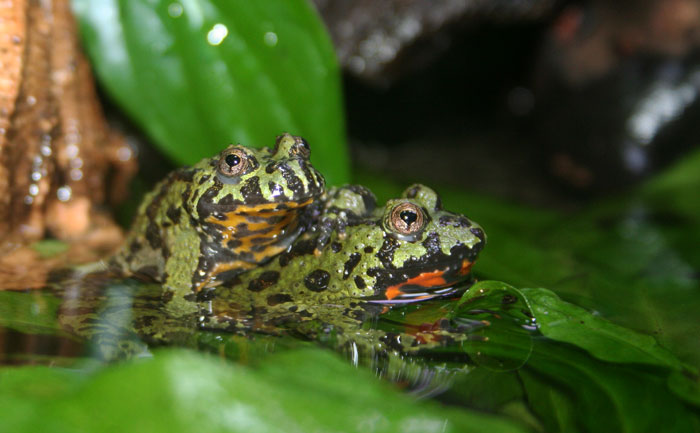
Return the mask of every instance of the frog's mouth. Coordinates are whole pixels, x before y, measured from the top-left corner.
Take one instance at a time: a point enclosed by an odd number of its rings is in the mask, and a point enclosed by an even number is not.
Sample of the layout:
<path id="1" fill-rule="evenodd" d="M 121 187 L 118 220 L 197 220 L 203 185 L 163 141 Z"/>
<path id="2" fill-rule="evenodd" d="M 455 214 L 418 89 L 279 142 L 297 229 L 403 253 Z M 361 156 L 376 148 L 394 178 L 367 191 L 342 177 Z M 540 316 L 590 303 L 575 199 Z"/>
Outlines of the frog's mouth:
<path id="1" fill-rule="evenodd" d="M 444 267 L 438 267 L 428 268 L 418 272 L 417 276 L 409 277 L 407 275 L 403 281 L 397 282 L 389 286 L 378 295 L 366 300 L 372 303 L 391 304 L 408 303 L 420 301 L 442 296 L 447 296 L 462 289 L 456 284 L 466 279 L 474 262 L 465 258 L 460 262 L 449 264 Z"/>

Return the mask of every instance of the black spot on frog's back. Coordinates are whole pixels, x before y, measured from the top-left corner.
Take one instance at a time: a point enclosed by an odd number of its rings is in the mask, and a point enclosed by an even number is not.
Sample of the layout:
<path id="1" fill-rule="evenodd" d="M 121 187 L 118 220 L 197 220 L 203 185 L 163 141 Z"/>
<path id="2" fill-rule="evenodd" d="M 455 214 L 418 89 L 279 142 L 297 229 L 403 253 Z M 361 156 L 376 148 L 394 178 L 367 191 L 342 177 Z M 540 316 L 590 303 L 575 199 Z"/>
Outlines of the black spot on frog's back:
<path id="1" fill-rule="evenodd" d="M 361 254 L 357 253 L 353 253 L 345 263 L 344 266 L 343 279 L 346 280 L 350 275 L 361 259 Z"/>
<path id="2" fill-rule="evenodd" d="M 294 196 L 301 196 L 304 191 L 304 183 L 297 177 L 292 169 L 285 163 L 277 165 L 277 169 L 281 174 L 287 184 L 287 188 L 293 192 Z"/>
<path id="3" fill-rule="evenodd" d="M 169 206 L 166 212 L 167 217 L 175 224 L 179 224 L 180 219 L 181 215 L 181 209 L 177 208 L 172 205 L 170 206 Z"/>
<path id="4" fill-rule="evenodd" d="M 289 264 L 290 261 L 297 257 L 307 255 L 311 255 L 314 253 L 316 246 L 316 241 L 313 239 L 303 239 L 294 243 L 290 251 L 279 254 L 279 262 L 280 266 L 284 267 Z"/>
<path id="5" fill-rule="evenodd" d="M 251 291 L 255 292 L 259 292 L 273 285 L 278 281 L 280 276 L 279 272 L 273 271 L 265 271 L 258 276 L 258 278 L 251 280 L 247 288 Z"/>
<path id="6" fill-rule="evenodd" d="M 317 269 L 305 276 L 304 281 L 306 288 L 312 291 L 316 292 L 320 292 L 326 290 L 330 281 L 330 274 L 326 271 L 321 269 Z"/>
<path id="7" fill-rule="evenodd" d="M 145 236 L 150 246 L 155 250 L 160 249 L 163 245 L 163 241 L 161 236 L 160 229 L 157 224 L 153 221 L 149 221 L 148 226 L 147 224 L 146 232 Z"/>
<path id="8" fill-rule="evenodd" d="M 395 250 L 398 248 L 399 244 L 397 240 L 390 236 L 387 236 L 384 241 L 378 252 L 377 251 L 376 257 L 381 261 L 384 268 L 394 268 L 392 263 Z"/>
<path id="9" fill-rule="evenodd" d="M 248 179 L 241 187 L 240 191 L 243 197 L 245 203 L 261 203 L 265 201 L 262 192 L 260 188 L 259 179 L 257 176 L 255 176 Z"/>
<path id="10" fill-rule="evenodd" d="M 269 306 L 273 306 L 287 302 L 291 302 L 293 300 L 291 296 L 287 294 L 274 294 L 267 297 L 267 303 Z"/>
<path id="11" fill-rule="evenodd" d="M 440 239 L 438 233 L 434 232 L 430 232 L 426 237 L 422 244 L 427 250 L 427 255 L 439 254 L 441 250 L 440 247 Z"/>
<path id="12" fill-rule="evenodd" d="M 141 243 L 135 240 L 129 244 L 129 251 L 133 254 L 135 254 L 139 252 L 140 251 L 142 247 Z"/>

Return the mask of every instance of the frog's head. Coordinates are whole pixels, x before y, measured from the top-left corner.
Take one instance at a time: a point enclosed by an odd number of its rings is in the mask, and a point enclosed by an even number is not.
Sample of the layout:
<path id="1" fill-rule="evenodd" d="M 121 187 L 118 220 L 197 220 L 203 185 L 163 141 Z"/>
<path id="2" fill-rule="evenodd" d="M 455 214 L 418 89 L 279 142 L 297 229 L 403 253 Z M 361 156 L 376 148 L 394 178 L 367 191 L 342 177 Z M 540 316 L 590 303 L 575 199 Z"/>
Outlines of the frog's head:
<path id="1" fill-rule="evenodd" d="M 457 282 L 464 280 L 486 240 L 485 233 L 481 227 L 464 216 L 443 210 L 439 196 L 431 189 L 417 184 L 406 189 L 400 198 L 388 201 L 383 210 L 379 224 L 382 231 L 381 246 L 374 256 L 376 265 L 367 267 L 367 274 L 372 280 L 375 295 L 368 299 L 373 302 L 390 303 L 410 302 L 429 298 L 449 292 Z"/>
<path id="2" fill-rule="evenodd" d="M 237 145 L 230 145 L 217 156 L 202 161 L 194 167 L 192 186 L 194 190 L 190 197 L 190 209 L 195 210 L 200 219 L 211 217 L 223 220 L 227 214 L 234 212 L 238 214 L 246 212 L 272 214 L 276 213 L 285 214 L 291 209 L 305 207 L 324 192 L 325 182 L 323 177 L 309 162 L 310 149 L 308 144 L 303 138 L 285 134 L 277 138 L 274 149 L 264 148 L 258 149 Z"/>

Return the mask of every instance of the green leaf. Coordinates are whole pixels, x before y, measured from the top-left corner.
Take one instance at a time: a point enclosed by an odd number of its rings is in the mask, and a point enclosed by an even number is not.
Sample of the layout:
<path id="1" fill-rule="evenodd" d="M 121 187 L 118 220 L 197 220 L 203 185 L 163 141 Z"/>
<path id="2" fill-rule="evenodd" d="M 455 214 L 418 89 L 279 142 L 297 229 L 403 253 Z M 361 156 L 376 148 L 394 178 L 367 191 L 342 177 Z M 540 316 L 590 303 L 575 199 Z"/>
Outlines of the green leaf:
<path id="1" fill-rule="evenodd" d="M 682 369 L 683 365 L 674 355 L 664 348 L 651 336 L 642 334 L 615 324 L 599 316 L 594 315 L 582 308 L 570 303 L 563 301 L 555 294 L 547 289 L 523 289 L 522 293 L 527 297 L 540 329 L 544 335 L 554 340 L 566 342 L 582 348 L 599 359 L 611 362 L 648 364 L 675 369 Z"/>
<path id="2" fill-rule="evenodd" d="M 567 392 L 551 383 L 544 381 L 529 369 L 524 369 L 519 372 L 519 376 L 522 382 L 524 388 L 527 392 L 527 399 L 533 412 L 543 421 L 545 427 L 545 431 L 552 433 L 559 432 L 573 432 L 578 430 L 576 423 L 576 409 L 573 400 Z"/>
<path id="3" fill-rule="evenodd" d="M 179 163 L 192 163 L 216 153 L 232 142 L 258 147 L 273 145 L 275 136 L 285 131 L 305 137 L 311 144 L 313 162 L 332 185 L 348 181 L 349 168 L 345 142 L 339 72 L 331 42 L 319 18 L 308 1 L 302 0 L 269 0 L 262 2 L 239 0 L 216 1 L 126 0 L 73 0 L 72 4 L 81 26 L 84 42 L 98 76 L 110 95 L 150 136 L 163 152 Z"/>
<path id="4" fill-rule="evenodd" d="M 0 369 L 0 416 L 7 431 L 87 431 L 174 432 L 208 431 L 215 432 L 305 432 L 309 431 L 382 432 L 409 431 L 432 432 L 523 432 L 514 424 L 483 413 L 445 408 L 433 403 L 415 400 L 371 376 L 369 372 L 356 369 L 328 352 L 303 350 L 273 356 L 257 369 L 228 364 L 219 359 L 190 352 L 170 351 L 156 353 L 155 358 L 108 367 L 85 380 L 84 374 L 37 367 Z"/>
<path id="5" fill-rule="evenodd" d="M 687 371 L 675 371 L 668 377 L 668 385 L 673 392 L 687 402 L 700 408 L 700 375 L 691 373 Z"/>
<path id="6" fill-rule="evenodd" d="M 573 346 L 548 340 L 538 340 L 526 368 L 526 378 L 523 382 L 532 409 L 552 431 L 621 432 L 692 432 L 697 424 L 697 415 L 671 392 L 664 377 L 641 366 L 608 363 L 595 359 Z M 578 428 L 570 429 L 574 423 Z M 549 401 L 540 401 L 542 397 Z"/>

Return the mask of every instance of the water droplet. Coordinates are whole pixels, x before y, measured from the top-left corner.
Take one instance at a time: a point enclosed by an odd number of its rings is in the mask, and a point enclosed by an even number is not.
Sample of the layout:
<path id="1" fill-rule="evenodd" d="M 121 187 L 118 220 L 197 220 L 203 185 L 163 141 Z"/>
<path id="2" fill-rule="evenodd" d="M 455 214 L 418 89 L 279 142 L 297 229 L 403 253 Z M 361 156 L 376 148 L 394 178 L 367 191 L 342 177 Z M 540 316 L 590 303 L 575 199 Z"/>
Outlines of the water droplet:
<path id="1" fill-rule="evenodd" d="M 38 195 L 39 191 L 39 189 L 38 185 L 34 184 L 31 184 L 29 187 L 29 193 L 31 196 L 35 196 Z"/>
<path id="2" fill-rule="evenodd" d="M 77 169 L 74 169 L 70 170 L 69 175 L 72 180 L 77 181 L 81 180 L 83 176 L 83 174 L 82 170 L 75 168 Z"/>
<path id="3" fill-rule="evenodd" d="M 169 16 L 173 18 L 177 18 L 181 16 L 183 12 L 183 7 L 179 3 L 173 2 L 175 3 L 171 3 L 168 7 L 168 12 Z"/>
<path id="4" fill-rule="evenodd" d="M 265 44 L 271 47 L 273 47 L 277 45 L 278 41 L 278 37 L 276 33 L 272 32 L 266 32 L 264 36 L 264 40 Z"/>
<path id="5" fill-rule="evenodd" d="M 24 201 L 25 204 L 27 205 L 31 205 L 33 203 L 34 199 L 32 196 L 25 196 Z"/>
<path id="6" fill-rule="evenodd" d="M 349 60 L 349 68 L 355 73 L 359 74 L 363 73 L 366 67 L 366 63 L 364 59 L 360 56 L 352 56 Z"/>
<path id="7" fill-rule="evenodd" d="M 75 158 L 78 154 L 79 149 L 78 148 L 75 144 L 69 144 L 66 148 L 66 156 L 69 158 Z M 66 141 L 68 141 L 68 137 L 67 136 Z"/>
<path id="8" fill-rule="evenodd" d="M 71 188 L 68 186 L 63 186 L 57 189 L 57 199 L 63 202 L 67 201 L 71 198 L 72 192 Z"/>
<path id="9" fill-rule="evenodd" d="M 26 99 L 26 103 L 30 106 L 32 106 L 37 102 L 35 97 L 31 95 L 28 95 Z"/>
<path id="10" fill-rule="evenodd" d="M 133 153 L 130 147 L 126 146 L 121 146 L 117 151 L 117 157 L 119 161 L 127 161 L 131 159 Z"/>
<path id="11" fill-rule="evenodd" d="M 210 45 L 216 46 L 222 43 L 228 34 L 228 28 L 223 24 L 217 22 L 207 34 L 207 40 Z"/>
<path id="12" fill-rule="evenodd" d="M 37 171 L 33 171 L 31 174 L 31 179 L 36 182 L 40 180 L 42 177 L 42 176 L 41 172 Z"/>
<path id="13" fill-rule="evenodd" d="M 70 167 L 73 168 L 81 168 L 83 165 L 83 160 L 80 158 L 75 158 L 70 161 Z"/>
<path id="14" fill-rule="evenodd" d="M 72 132 L 65 135 L 65 140 L 68 145 L 69 143 L 69 146 L 73 146 L 80 141 L 80 135 L 76 132 Z M 74 152 L 77 154 L 77 146 Z"/>

